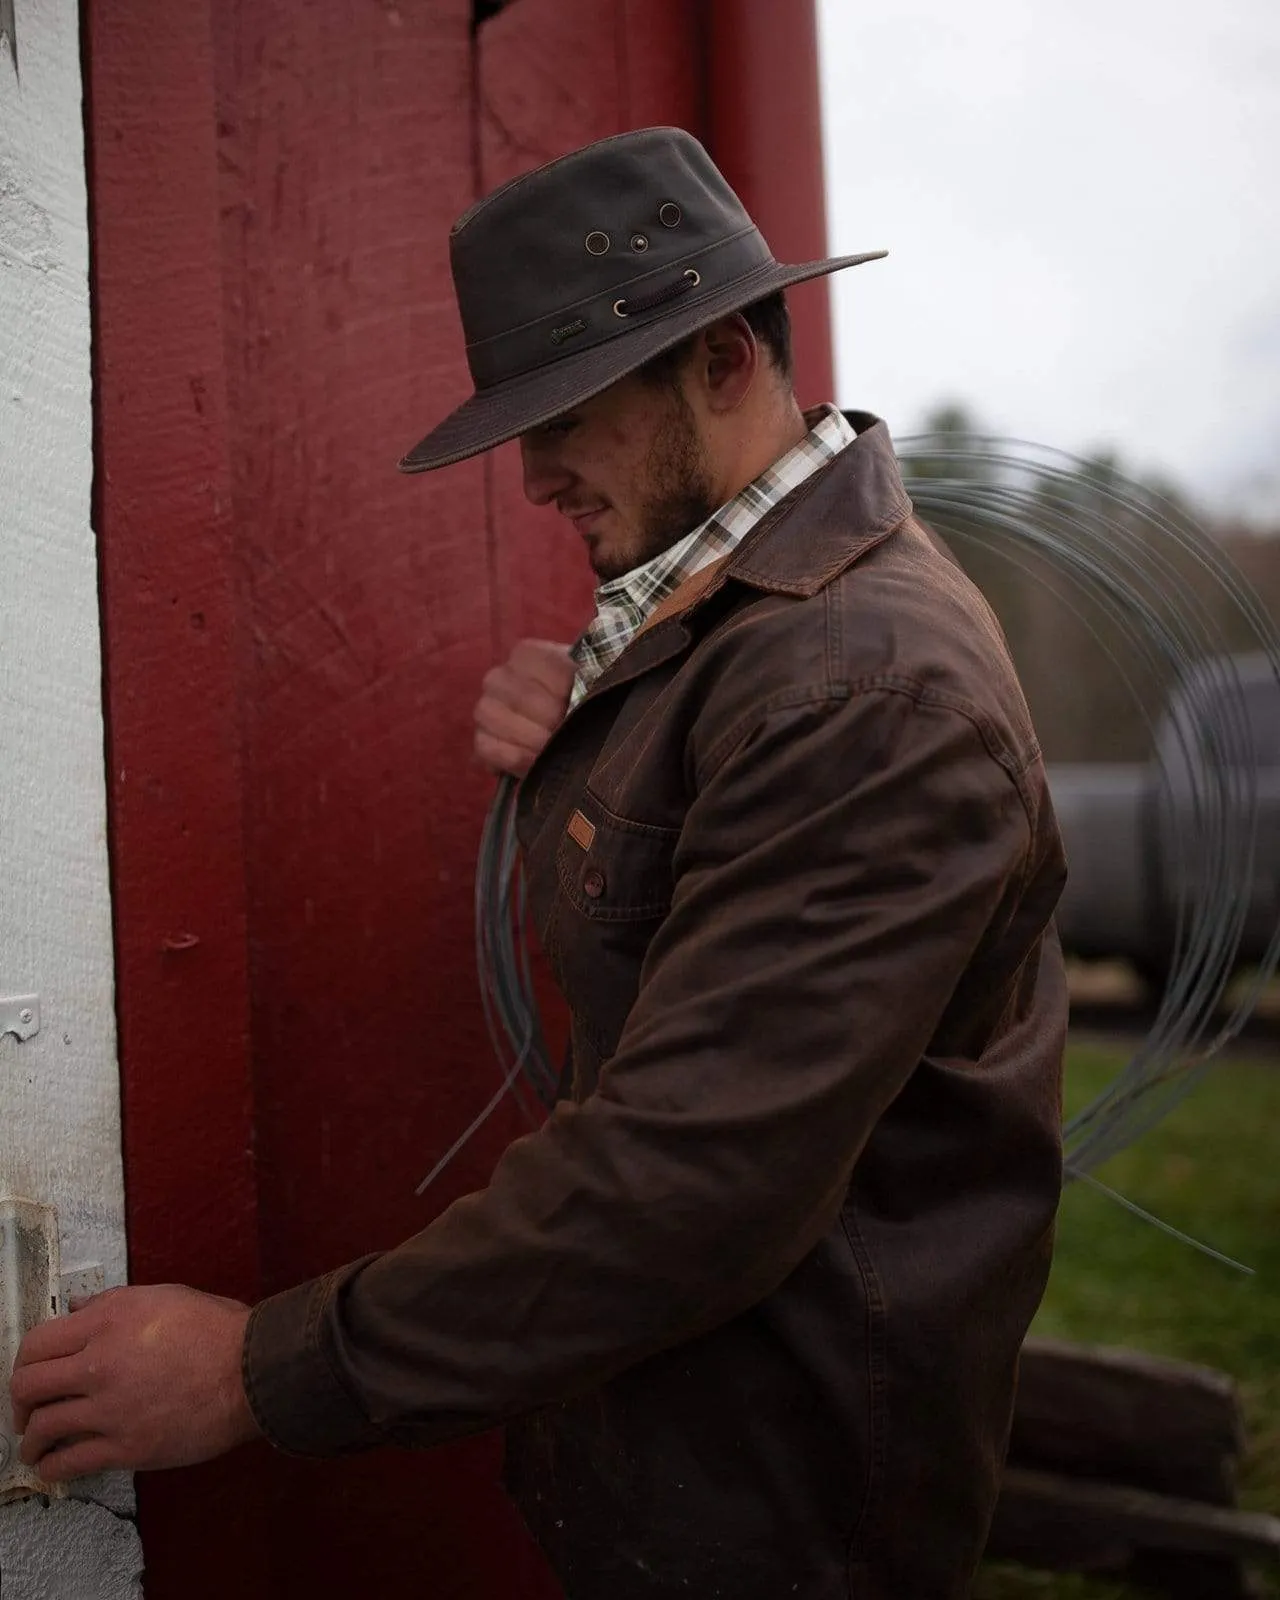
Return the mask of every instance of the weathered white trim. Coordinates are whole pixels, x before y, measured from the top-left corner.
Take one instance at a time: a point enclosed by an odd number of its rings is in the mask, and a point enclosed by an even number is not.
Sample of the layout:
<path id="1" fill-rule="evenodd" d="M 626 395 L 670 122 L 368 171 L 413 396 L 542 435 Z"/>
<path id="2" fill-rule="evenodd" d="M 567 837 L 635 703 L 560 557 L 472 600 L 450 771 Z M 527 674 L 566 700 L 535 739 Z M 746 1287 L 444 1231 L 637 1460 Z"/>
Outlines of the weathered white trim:
<path id="1" fill-rule="evenodd" d="M 96 550 L 89 518 L 92 463 L 88 250 L 78 14 L 75 0 L 14 0 L 21 75 L 16 77 L 7 49 L 0 53 L 0 994 L 39 995 L 39 1033 L 0 1036 L 0 1191 L 56 1208 L 64 1270 L 100 1262 L 108 1284 L 123 1282 L 126 1266 L 107 852 Z M 0 1563 L 4 1600 L 126 1600 L 137 1594 L 141 1555 L 135 1527 L 112 1514 L 129 1506 L 128 1482 L 115 1479 L 79 1487 L 105 1504 L 31 1500 L 0 1508 Z"/>

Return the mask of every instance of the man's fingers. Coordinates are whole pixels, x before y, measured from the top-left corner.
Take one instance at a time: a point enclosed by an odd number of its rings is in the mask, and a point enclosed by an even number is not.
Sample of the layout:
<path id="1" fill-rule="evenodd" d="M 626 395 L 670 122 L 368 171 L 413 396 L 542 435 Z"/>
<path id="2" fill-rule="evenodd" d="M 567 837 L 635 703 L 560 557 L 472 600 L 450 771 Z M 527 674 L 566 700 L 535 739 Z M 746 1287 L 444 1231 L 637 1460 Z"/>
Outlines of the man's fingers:
<path id="1" fill-rule="evenodd" d="M 52 1402 L 80 1397 L 86 1393 L 88 1375 L 85 1362 L 78 1351 L 74 1356 L 31 1364 L 15 1369 L 10 1386 L 16 1433 L 23 1433 L 30 1414 L 37 1408 Z"/>
<path id="2" fill-rule="evenodd" d="M 476 754 L 481 763 L 495 773 L 511 775 L 522 779 L 532 764 L 534 753 L 521 747 L 479 732 L 475 741 Z"/>
<path id="3" fill-rule="evenodd" d="M 22 1457 L 52 1482 L 111 1467 L 152 1468 L 185 1465 L 208 1459 L 259 1433 L 244 1391 L 241 1373 L 248 1305 L 169 1284 L 112 1290 L 107 1308 L 78 1311 L 25 1347 L 23 1365 L 15 1372 L 12 1388 L 23 1434 Z M 44 1360 L 53 1332 L 60 1343 L 83 1344 L 79 1327 L 89 1335 L 86 1347 L 72 1355 Z"/>
<path id="4" fill-rule="evenodd" d="M 29 1364 L 55 1360 L 73 1355 L 84 1349 L 97 1326 L 97 1320 L 92 1316 L 90 1308 L 64 1317 L 52 1318 L 29 1331 L 22 1342 L 15 1363 L 15 1372 Z"/>
<path id="5" fill-rule="evenodd" d="M 528 753 L 530 758 L 541 750 L 550 736 L 550 728 L 536 721 L 507 705 L 486 699 L 481 701 L 476 710 L 476 723 L 480 734 L 514 746 Z"/>
<path id="6" fill-rule="evenodd" d="M 511 664 L 493 668 L 484 678 L 481 705 L 488 707 L 502 706 L 528 718 L 545 730 L 557 726 L 563 717 L 571 683 L 565 686 L 563 692 L 552 692 L 542 683 L 521 675 Z"/>
<path id="7" fill-rule="evenodd" d="M 97 1436 L 89 1436 L 70 1441 L 57 1447 L 44 1456 L 37 1464 L 40 1477 L 48 1483 L 62 1482 L 117 1467 L 124 1464 L 110 1440 Z"/>
<path id="8" fill-rule="evenodd" d="M 492 668 L 484 677 L 482 693 L 474 714 L 476 728 L 475 751 L 482 763 L 494 771 L 523 777 L 565 716 L 576 672 L 567 646 L 527 639 L 516 646 L 508 662 Z"/>
<path id="9" fill-rule="evenodd" d="M 549 641 L 529 639 L 519 642 L 512 651 L 511 664 L 517 671 L 538 683 L 561 707 L 568 694 L 575 674 L 575 668 L 570 655 L 570 646 Z"/>
<path id="10" fill-rule="evenodd" d="M 31 1413 L 22 1435 L 21 1458 L 27 1465 L 42 1468 L 43 1458 L 56 1448 L 96 1433 L 101 1424 L 94 1401 L 76 1397 L 37 1407 Z"/>

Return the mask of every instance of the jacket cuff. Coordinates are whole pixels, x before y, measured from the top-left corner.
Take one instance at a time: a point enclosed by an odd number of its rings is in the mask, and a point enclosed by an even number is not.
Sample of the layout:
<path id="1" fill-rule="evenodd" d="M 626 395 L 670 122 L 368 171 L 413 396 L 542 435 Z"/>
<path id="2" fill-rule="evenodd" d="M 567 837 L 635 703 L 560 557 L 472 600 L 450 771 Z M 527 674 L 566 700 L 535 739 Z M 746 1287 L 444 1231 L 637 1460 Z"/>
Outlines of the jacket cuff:
<path id="1" fill-rule="evenodd" d="M 363 1261 L 265 1299 L 252 1309 L 246 1329 L 242 1355 L 242 1375 L 246 1396 L 255 1419 L 268 1441 L 283 1452 L 307 1456 L 333 1456 L 388 1443 L 337 1376 L 328 1348 L 332 1301 Z"/>

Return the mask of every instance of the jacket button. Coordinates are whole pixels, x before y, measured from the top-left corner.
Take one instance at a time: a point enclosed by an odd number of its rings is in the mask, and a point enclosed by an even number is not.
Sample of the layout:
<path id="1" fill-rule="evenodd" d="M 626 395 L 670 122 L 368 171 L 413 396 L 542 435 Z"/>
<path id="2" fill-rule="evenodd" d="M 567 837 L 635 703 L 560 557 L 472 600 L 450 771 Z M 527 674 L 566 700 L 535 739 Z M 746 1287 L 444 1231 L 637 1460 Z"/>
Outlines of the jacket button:
<path id="1" fill-rule="evenodd" d="M 605 879 L 603 874 L 598 870 L 593 869 L 586 872 L 583 879 L 583 889 L 585 894 L 592 899 L 597 899 L 603 894 L 605 887 Z"/>

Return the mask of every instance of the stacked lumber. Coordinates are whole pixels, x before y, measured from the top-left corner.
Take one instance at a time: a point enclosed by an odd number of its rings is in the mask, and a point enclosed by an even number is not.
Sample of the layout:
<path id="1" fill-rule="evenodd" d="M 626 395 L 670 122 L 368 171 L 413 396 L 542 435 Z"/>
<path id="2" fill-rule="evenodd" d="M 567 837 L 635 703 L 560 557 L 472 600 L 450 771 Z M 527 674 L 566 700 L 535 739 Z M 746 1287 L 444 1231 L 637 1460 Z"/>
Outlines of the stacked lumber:
<path id="1" fill-rule="evenodd" d="M 1024 1349 L 1008 1460 L 987 1554 L 1037 1567 L 1119 1576 L 1177 1600 L 1242 1600 L 1255 1593 L 1250 1573 L 1256 1564 L 1280 1566 L 1280 1518 L 1236 1508 L 1237 1472 L 1245 1441 L 1238 1395 L 1233 1380 L 1213 1370 L 1136 1352 L 1030 1339 Z"/>

